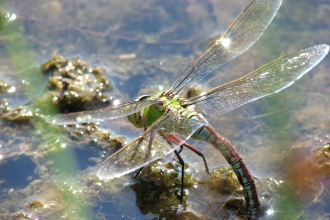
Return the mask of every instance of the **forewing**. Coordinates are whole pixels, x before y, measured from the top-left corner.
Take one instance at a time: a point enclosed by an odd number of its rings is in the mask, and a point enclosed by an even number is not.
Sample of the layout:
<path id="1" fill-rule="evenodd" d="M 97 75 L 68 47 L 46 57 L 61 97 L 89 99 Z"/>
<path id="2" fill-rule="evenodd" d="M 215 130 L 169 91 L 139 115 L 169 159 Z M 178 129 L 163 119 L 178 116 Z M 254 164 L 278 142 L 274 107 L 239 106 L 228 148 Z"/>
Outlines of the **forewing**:
<path id="1" fill-rule="evenodd" d="M 240 14 L 227 30 L 222 38 L 221 38 L 186 68 L 184 72 L 179 76 L 171 88 L 173 95 L 182 95 L 197 84 L 210 73 L 224 64 L 233 59 L 251 47 L 261 36 L 277 12 L 281 3 L 281 0 L 255 0 Z"/>
<path id="2" fill-rule="evenodd" d="M 291 85 L 321 61 L 327 54 L 329 50 L 329 45 L 317 45 L 312 47 L 305 49 L 283 56 L 248 74 L 243 77 L 223 85 L 217 87 L 206 92 L 205 94 L 190 99 L 183 105 L 194 105 L 202 110 L 207 114 L 212 115 L 221 115 L 226 113 L 249 102 L 280 91 Z"/>
<path id="3" fill-rule="evenodd" d="M 96 175 L 101 179 L 110 179 L 122 176 L 144 166 L 149 163 L 162 157 L 172 152 L 191 136 L 195 131 L 203 125 L 204 123 L 191 119 L 169 112 L 169 113 L 160 118 L 145 131 L 142 135 L 125 146 L 105 160 L 98 168 Z M 167 138 L 172 136 L 179 137 L 177 138 Z"/>
<path id="4" fill-rule="evenodd" d="M 153 100 L 141 100 L 129 102 L 114 106 L 107 107 L 99 110 L 84 111 L 65 114 L 59 114 L 52 116 L 46 119 L 46 122 L 54 124 L 75 124 L 80 123 L 97 122 L 112 119 L 129 115 L 142 110 L 146 107 L 154 104 L 161 103 L 161 101 Z"/>

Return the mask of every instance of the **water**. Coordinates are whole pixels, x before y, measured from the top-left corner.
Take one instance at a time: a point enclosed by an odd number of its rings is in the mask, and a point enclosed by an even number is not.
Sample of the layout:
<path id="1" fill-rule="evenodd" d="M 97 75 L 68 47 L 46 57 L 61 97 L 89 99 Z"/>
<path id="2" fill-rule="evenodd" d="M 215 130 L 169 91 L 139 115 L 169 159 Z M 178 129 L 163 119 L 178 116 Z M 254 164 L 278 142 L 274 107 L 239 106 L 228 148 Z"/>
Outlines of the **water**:
<path id="1" fill-rule="evenodd" d="M 206 38 L 215 33 L 221 33 L 248 4 L 249 0 L 239 1 L 123 1 L 114 0 L 82 1 L 45 1 L 35 0 L 27 1 L 13 0 L 1 3 L 1 11 L 17 15 L 11 30 L 12 44 L 4 36 L 0 42 L 0 78 L 16 88 L 15 93 L 1 93 L 0 98 L 7 100 L 10 107 L 28 103 L 43 91 L 47 77 L 35 71 L 32 85 L 23 82 L 25 69 L 39 65 L 56 54 L 68 57 L 78 56 L 88 62 L 106 69 L 105 78 L 112 80 L 117 88 L 106 93 L 123 102 L 133 99 L 143 94 L 152 94 L 159 91 L 159 85 L 167 89 L 190 62 L 211 45 Z M 0 214 L 0 218 L 7 219 L 20 212 L 41 219 L 55 219 L 60 217 L 68 219 L 149 219 L 156 217 L 179 218 L 180 208 L 172 208 L 174 202 L 155 204 L 153 200 L 143 200 L 152 187 L 136 185 L 129 177 L 106 183 L 98 182 L 92 174 L 92 167 L 112 152 L 103 147 L 108 141 L 93 143 L 86 132 L 83 141 L 66 131 L 61 136 L 60 144 L 54 144 L 58 137 L 55 132 L 42 123 L 16 123 L 1 119 L 0 145 L 1 153 L 0 170 L 7 170 L 0 173 Z M 328 74 L 330 55 L 314 69 L 285 91 L 244 106 L 221 117 L 207 117 L 214 127 L 229 138 L 245 160 L 252 172 L 260 181 L 259 190 L 270 191 L 272 196 L 270 203 L 275 212 L 268 219 L 316 219 L 329 217 L 328 195 L 329 177 L 312 164 L 317 160 L 312 150 L 325 145 L 330 138 L 329 108 L 330 78 Z M 206 79 L 199 88 L 203 90 L 239 77 L 268 62 L 286 53 L 321 43 L 330 44 L 330 1 L 284 0 L 277 15 L 263 36 L 252 48 Z M 203 169 L 203 163 L 198 157 L 184 149 L 183 157 L 189 164 L 190 171 L 195 179 L 202 180 L 189 189 L 189 199 L 184 209 L 192 212 L 186 218 L 219 217 L 235 217 L 235 211 L 226 208 L 227 216 L 219 208 L 232 194 L 224 195 L 204 184 L 208 178 Z M 101 123 L 99 127 L 110 132 L 111 138 L 116 138 L 115 134 L 139 133 L 123 119 Z M 222 157 L 211 147 L 192 142 L 207 156 L 210 167 L 227 166 Z M 36 208 L 31 201 L 40 201 L 45 208 Z M 117 148 L 123 140 L 112 141 Z M 94 138 L 100 140 L 96 133 Z"/>

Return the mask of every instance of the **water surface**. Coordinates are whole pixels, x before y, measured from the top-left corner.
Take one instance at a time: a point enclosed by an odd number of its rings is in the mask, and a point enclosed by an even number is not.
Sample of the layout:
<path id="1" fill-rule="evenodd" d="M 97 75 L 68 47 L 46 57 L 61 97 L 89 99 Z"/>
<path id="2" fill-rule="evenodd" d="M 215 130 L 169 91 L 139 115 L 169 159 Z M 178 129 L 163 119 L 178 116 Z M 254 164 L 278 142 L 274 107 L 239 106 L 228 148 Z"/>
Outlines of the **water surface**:
<path id="1" fill-rule="evenodd" d="M 181 1 L 131 0 L 127 1 L 111 0 L 86 1 L 80 0 L 44 1 L 36 0 L 24 1 L 12 0 L 1 3 L 1 11 L 12 19 L 10 27 L 0 39 L 0 79 L 16 88 L 14 92 L 0 92 L 0 100 L 6 99 L 10 108 L 25 104 L 42 94 L 49 77 L 34 70 L 30 85 L 23 80 L 32 74 L 27 69 L 39 66 L 53 56 L 78 57 L 91 64 L 105 69 L 104 77 L 112 81 L 115 88 L 106 92 L 108 96 L 123 102 L 133 99 L 143 94 L 152 94 L 169 87 L 190 62 L 210 46 L 209 37 L 222 33 L 241 11 L 249 4 L 248 0 L 219 1 L 213 0 Z M 35 219 L 137 219 L 178 218 L 184 212 L 187 219 L 213 218 L 235 218 L 235 212 L 229 209 L 225 215 L 220 209 L 224 202 L 235 196 L 207 187 L 208 178 L 199 157 L 186 150 L 182 152 L 183 157 L 189 164 L 190 172 L 197 182 L 190 188 L 188 200 L 182 207 L 172 200 L 161 208 L 144 200 L 151 184 L 137 185 L 127 176 L 109 183 L 99 182 L 92 174 L 91 168 L 109 154 L 104 147 L 104 143 L 92 143 L 90 128 L 80 127 L 70 133 L 63 132 L 58 139 L 53 129 L 44 124 L 20 123 L 2 119 L 0 137 L 0 202 L 0 218 L 7 219 L 19 213 Z M 330 117 L 329 112 L 330 76 L 328 72 L 330 60 L 329 55 L 315 68 L 292 86 L 284 91 L 242 107 L 221 117 L 206 117 L 221 134 L 226 135 L 241 154 L 253 173 L 258 179 L 260 190 L 271 194 L 270 203 L 274 211 L 268 219 L 325 219 L 329 217 L 330 211 L 328 203 L 329 173 L 315 164 L 320 164 L 326 167 L 329 162 L 326 151 L 316 156 L 313 150 L 326 145 L 330 138 Z M 239 77 L 268 62 L 289 52 L 322 43 L 330 45 L 330 2 L 318 0 L 284 0 L 278 14 L 259 41 L 248 51 L 204 80 L 199 89 L 204 90 Z M 100 123 L 99 128 L 108 132 L 114 146 L 125 139 L 116 140 L 117 135 L 124 135 L 130 140 L 142 132 L 129 125 L 126 119 Z M 202 143 L 193 142 L 208 158 L 210 167 L 228 166 L 216 150 Z M 77 132 L 83 134 L 83 140 L 76 137 Z M 61 139 L 60 145 L 55 141 Z"/>

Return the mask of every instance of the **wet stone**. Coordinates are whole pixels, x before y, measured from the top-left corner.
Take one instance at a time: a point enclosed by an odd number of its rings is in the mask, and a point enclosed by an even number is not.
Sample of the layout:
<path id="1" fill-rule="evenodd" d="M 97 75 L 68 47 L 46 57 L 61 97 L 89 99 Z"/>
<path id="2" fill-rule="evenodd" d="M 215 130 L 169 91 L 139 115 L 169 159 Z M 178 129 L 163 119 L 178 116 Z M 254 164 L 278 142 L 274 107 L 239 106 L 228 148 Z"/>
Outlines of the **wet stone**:
<path id="1" fill-rule="evenodd" d="M 327 177 L 330 175 L 330 141 L 327 145 L 320 147 L 314 150 L 313 149 L 314 157 L 314 166 L 316 171 L 322 175 L 322 176 Z"/>
<path id="2" fill-rule="evenodd" d="M 34 218 L 32 217 L 28 217 L 31 216 L 31 213 L 20 212 L 18 213 L 11 217 L 13 218 L 10 219 L 15 220 L 34 220 Z"/>
<path id="3" fill-rule="evenodd" d="M 126 140 L 124 137 L 120 136 L 116 136 L 112 137 L 112 133 L 99 127 L 97 124 L 93 123 L 89 123 L 87 124 L 83 124 L 78 127 L 72 126 L 68 126 L 64 128 L 69 134 L 70 138 L 71 136 L 72 141 L 71 143 L 76 145 L 90 147 L 91 145 L 97 148 L 98 150 L 102 149 L 104 151 L 109 152 L 109 155 L 115 152 L 121 148 Z"/>
<path id="4" fill-rule="evenodd" d="M 119 137 L 115 137 L 110 139 L 109 140 L 110 143 L 109 143 L 103 146 L 102 149 L 107 152 L 109 152 L 109 155 L 115 152 L 124 146 L 124 142 L 126 141 L 126 138 L 122 136 L 117 136 Z"/>
<path id="5" fill-rule="evenodd" d="M 106 79 L 102 76 L 104 71 L 102 68 L 97 67 L 93 67 L 78 58 L 64 58 L 60 56 L 54 56 L 53 58 L 41 65 L 41 70 L 45 73 L 50 74 L 49 83 L 47 89 L 47 91 L 41 101 L 42 102 L 51 102 L 48 104 L 57 105 L 61 112 L 68 112 L 85 110 L 104 107 L 112 104 L 112 99 L 103 92 L 110 91 L 113 87 L 110 81 Z"/>
<path id="6" fill-rule="evenodd" d="M 32 209 L 42 208 L 44 205 L 43 206 L 42 202 L 35 200 L 31 201 L 30 201 L 27 207 L 27 208 Z"/>
<path id="7" fill-rule="evenodd" d="M 240 185 L 237 178 L 235 174 L 231 168 L 224 167 L 220 167 L 218 168 L 213 170 L 211 174 L 211 176 L 208 182 L 207 183 L 209 189 L 213 191 L 216 191 L 222 194 L 231 194 L 235 192 L 240 186 Z"/>
<path id="8" fill-rule="evenodd" d="M 2 118 L 7 120 L 14 121 L 26 122 L 30 120 L 34 115 L 34 110 L 27 106 L 17 106 L 19 107 L 9 108 L 10 107 L 5 108 L 2 112 Z"/>
<path id="9" fill-rule="evenodd" d="M 2 100 L 0 104 L 0 109 L 1 117 L 7 120 L 25 122 L 30 120 L 35 116 L 49 115 L 50 112 L 54 112 L 54 109 L 59 109 L 60 112 L 68 112 L 88 110 L 106 107 L 113 104 L 112 102 L 114 98 L 108 96 L 105 92 L 111 91 L 113 87 L 110 81 L 103 77 L 104 69 L 97 67 L 93 67 L 78 58 L 64 58 L 60 56 L 54 56 L 53 58 L 41 65 L 41 69 L 45 74 L 49 74 L 49 82 L 42 95 L 33 100 L 25 106 L 9 107 L 7 100 Z M 0 81 L 0 93 L 10 91 L 13 87 L 2 81 Z"/>
<path id="10" fill-rule="evenodd" d="M 180 204 L 181 194 L 180 195 L 181 185 L 181 165 L 175 161 L 165 164 L 160 160 L 151 163 L 144 167 L 136 179 L 140 181 L 130 187 L 135 191 L 137 199 L 136 203 L 139 207 L 142 213 L 147 214 L 147 213 L 155 215 L 160 219 L 164 218 L 169 219 L 182 219 L 190 213 L 180 213 L 180 205 L 187 203 L 188 196 L 184 194 L 182 204 Z M 185 171 L 184 176 L 184 190 L 186 190 L 193 186 L 194 181 L 191 174 Z"/>
<path id="11" fill-rule="evenodd" d="M 4 93 L 9 91 L 10 89 L 11 91 L 12 86 L 11 86 L 2 80 L 0 80 L 0 93 Z"/>
<path id="12" fill-rule="evenodd" d="M 9 106 L 8 108 L 8 104 L 7 100 L 1 100 L 0 103 L 0 112 L 2 113 L 8 110 Z"/>

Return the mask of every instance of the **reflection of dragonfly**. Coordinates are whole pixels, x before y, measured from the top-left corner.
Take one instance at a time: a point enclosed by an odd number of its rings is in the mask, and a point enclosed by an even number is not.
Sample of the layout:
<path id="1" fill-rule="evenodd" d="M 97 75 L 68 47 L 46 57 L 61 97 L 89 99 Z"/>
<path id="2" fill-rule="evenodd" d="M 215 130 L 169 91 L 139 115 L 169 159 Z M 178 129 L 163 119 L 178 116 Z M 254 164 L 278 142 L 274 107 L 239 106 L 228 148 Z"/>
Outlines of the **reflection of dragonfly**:
<path id="1" fill-rule="evenodd" d="M 176 149 L 183 145 L 195 151 L 203 158 L 206 166 L 205 159 L 203 155 L 185 142 L 191 137 L 195 139 L 206 141 L 219 150 L 233 169 L 243 189 L 250 216 L 253 220 L 259 213 L 261 208 L 254 180 L 242 158 L 225 137 L 217 133 L 199 112 L 203 112 L 210 115 L 222 115 L 244 104 L 279 91 L 289 86 L 321 61 L 328 52 L 329 48 L 327 45 L 318 45 L 292 53 L 277 59 L 266 65 L 238 79 L 214 88 L 196 97 L 185 99 L 180 97 L 200 82 L 203 78 L 216 69 L 242 53 L 255 43 L 263 33 L 277 12 L 282 0 L 255 0 L 245 9 L 231 25 L 222 38 L 218 39 L 214 44 L 192 63 L 187 68 L 178 78 L 169 90 L 152 96 L 143 96 L 134 101 L 98 110 L 56 115 L 47 119 L 48 122 L 56 124 L 71 124 L 102 121 L 128 115 L 128 119 L 137 127 L 144 128 L 145 132 L 140 136 L 126 145 L 103 162 L 98 169 L 97 176 L 102 179 L 109 179 L 121 176 L 143 167 L 145 165 L 174 151 L 178 155 Z"/>

